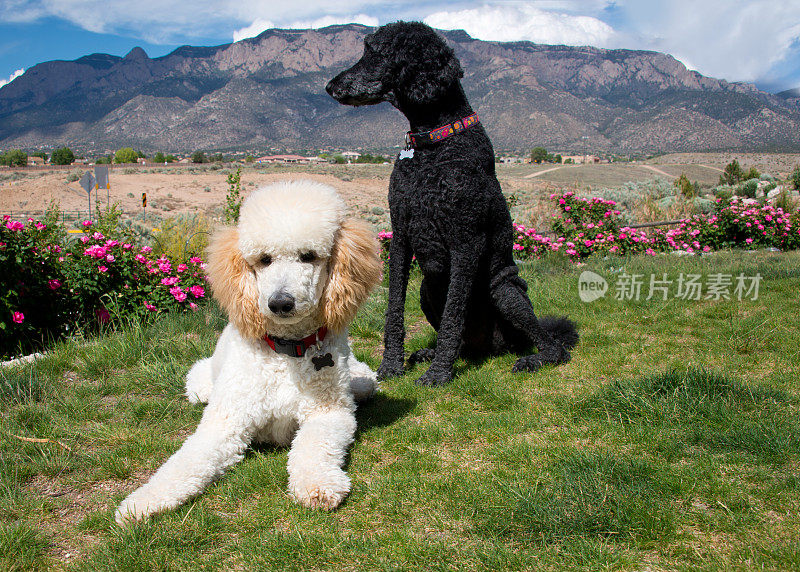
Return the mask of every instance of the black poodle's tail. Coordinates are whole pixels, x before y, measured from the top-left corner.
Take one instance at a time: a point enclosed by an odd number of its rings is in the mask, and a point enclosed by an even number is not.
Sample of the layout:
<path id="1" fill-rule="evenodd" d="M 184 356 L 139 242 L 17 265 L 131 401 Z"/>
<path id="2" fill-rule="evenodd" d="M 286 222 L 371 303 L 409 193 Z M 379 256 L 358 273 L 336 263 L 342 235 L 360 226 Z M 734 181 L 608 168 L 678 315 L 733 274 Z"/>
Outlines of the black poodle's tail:
<path id="1" fill-rule="evenodd" d="M 576 324 L 565 316 L 558 317 L 556 316 L 546 316 L 539 319 L 540 326 L 562 346 L 568 351 L 575 347 L 578 343 L 579 337 Z"/>

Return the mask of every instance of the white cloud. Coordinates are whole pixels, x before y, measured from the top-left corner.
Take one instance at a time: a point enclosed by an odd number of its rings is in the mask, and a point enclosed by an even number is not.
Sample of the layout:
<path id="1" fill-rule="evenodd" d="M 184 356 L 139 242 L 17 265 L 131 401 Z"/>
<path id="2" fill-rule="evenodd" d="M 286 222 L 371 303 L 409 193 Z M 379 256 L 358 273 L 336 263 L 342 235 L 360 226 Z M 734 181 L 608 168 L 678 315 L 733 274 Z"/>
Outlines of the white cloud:
<path id="1" fill-rule="evenodd" d="M 605 46 L 614 33 L 613 28 L 596 17 L 548 11 L 537 7 L 533 2 L 496 5 L 487 5 L 455 11 L 442 11 L 431 14 L 424 18 L 424 22 L 438 29 L 463 29 L 473 37 L 484 40 L 497 41 L 508 41 L 529 40 L 537 43 L 552 44 L 583 45 Z"/>
<path id="2" fill-rule="evenodd" d="M 379 22 L 378 18 L 362 14 L 342 16 L 329 15 L 311 21 L 305 20 L 296 21 L 288 26 L 289 28 L 302 29 L 310 28 L 317 29 L 333 25 L 342 24 L 355 23 L 370 26 L 378 26 Z"/>
<path id="3" fill-rule="evenodd" d="M 233 41 L 237 42 L 243 39 L 257 36 L 266 29 L 274 28 L 275 26 L 273 22 L 266 20 L 258 19 L 249 26 L 233 31 Z"/>
<path id="4" fill-rule="evenodd" d="M 627 1 L 624 6 L 631 30 L 640 37 L 631 39 L 642 47 L 670 53 L 690 67 L 710 76 L 740 81 L 753 81 L 765 75 L 789 54 L 792 44 L 800 38 L 800 0 L 786 0 L 779 2 L 768 0 L 673 0 L 668 3 L 649 2 L 645 0 Z M 619 47 L 638 47 L 627 45 Z"/>
<path id="5" fill-rule="evenodd" d="M 22 75 L 25 71 L 26 70 L 21 68 L 12 73 L 7 79 L 0 79 L 0 88 L 7 84 L 11 82 L 18 77 Z"/>
<path id="6" fill-rule="evenodd" d="M 233 40 L 238 41 L 245 38 L 255 37 L 265 30 L 272 28 L 278 27 L 294 29 L 318 29 L 333 25 L 340 24 L 357 23 L 369 26 L 377 26 L 379 23 L 378 19 L 365 14 L 358 14 L 346 16 L 328 15 L 312 20 L 299 20 L 291 23 L 278 26 L 270 20 L 257 19 L 252 25 L 233 31 Z"/>

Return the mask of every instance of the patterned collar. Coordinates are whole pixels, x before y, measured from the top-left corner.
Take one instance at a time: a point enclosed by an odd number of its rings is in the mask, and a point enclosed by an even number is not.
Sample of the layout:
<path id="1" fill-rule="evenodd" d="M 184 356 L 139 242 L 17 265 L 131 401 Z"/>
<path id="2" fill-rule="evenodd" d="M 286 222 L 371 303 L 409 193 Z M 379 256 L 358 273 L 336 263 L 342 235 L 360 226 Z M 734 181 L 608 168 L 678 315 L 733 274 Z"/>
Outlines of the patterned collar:
<path id="1" fill-rule="evenodd" d="M 326 327 L 323 327 L 318 330 L 309 336 L 300 340 L 289 340 L 278 338 L 274 338 L 265 333 L 262 339 L 277 353 L 288 355 L 294 357 L 303 357 L 308 349 L 323 341 L 328 331 Z"/>
<path id="2" fill-rule="evenodd" d="M 443 126 L 427 132 L 414 133 L 410 131 L 406 133 L 406 149 L 416 148 L 425 145 L 439 142 L 446 138 L 465 130 L 479 123 L 479 118 L 477 112 L 473 114 L 449 124 Z"/>

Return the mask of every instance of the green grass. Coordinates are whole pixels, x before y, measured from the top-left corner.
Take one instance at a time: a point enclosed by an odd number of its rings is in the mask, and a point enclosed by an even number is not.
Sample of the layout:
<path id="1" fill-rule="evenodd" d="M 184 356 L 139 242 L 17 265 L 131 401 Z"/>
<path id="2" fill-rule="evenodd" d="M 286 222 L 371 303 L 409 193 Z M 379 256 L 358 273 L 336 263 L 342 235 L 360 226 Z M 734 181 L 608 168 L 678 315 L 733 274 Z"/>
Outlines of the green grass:
<path id="1" fill-rule="evenodd" d="M 112 522 L 113 508 L 173 453 L 197 425 L 203 409 L 182 397 L 183 376 L 195 360 L 210 353 L 225 320 L 213 306 L 190 316 L 168 316 L 149 324 L 129 323 L 90 342 L 64 341 L 34 365 L 0 370 L 0 569 L 155 570 L 239 569 L 248 570 L 635 570 L 800 569 L 800 441 L 797 322 L 800 311 L 800 254 L 727 252 L 706 256 L 592 260 L 581 268 L 558 259 L 530 262 L 521 267 L 538 314 L 567 314 L 579 323 L 582 337 L 570 363 L 531 374 L 510 374 L 515 356 L 503 356 L 480 363 L 457 362 L 454 382 L 436 390 L 413 385 L 425 365 L 383 384 L 381 393 L 358 410 L 358 432 L 347 465 L 354 489 L 344 505 L 330 514 L 298 508 L 285 494 L 287 449 L 259 445 L 195 501 L 144 524 L 120 531 Z M 731 274 L 762 275 L 758 299 L 702 300 L 661 299 L 617 300 L 614 285 L 623 268 L 630 275 Z M 362 309 L 351 330 L 356 354 L 376 368 L 380 361 L 386 289 L 382 286 Z M 409 287 L 407 352 L 432 344 L 436 336 L 419 311 L 417 274 Z M 587 304 L 578 298 L 578 275 L 590 269 L 609 281 L 608 295 Z"/>

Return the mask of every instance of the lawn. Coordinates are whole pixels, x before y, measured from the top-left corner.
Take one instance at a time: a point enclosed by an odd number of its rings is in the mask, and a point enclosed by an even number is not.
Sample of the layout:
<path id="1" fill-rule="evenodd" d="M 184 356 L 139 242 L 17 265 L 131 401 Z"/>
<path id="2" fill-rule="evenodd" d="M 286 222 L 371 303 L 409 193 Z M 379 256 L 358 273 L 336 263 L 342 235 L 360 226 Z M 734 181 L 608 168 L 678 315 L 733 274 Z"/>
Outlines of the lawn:
<path id="1" fill-rule="evenodd" d="M 0 371 L 0 569 L 175 570 L 546 570 L 800 569 L 800 450 L 798 316 L 800 312 L 800 253 L 733 252 L 704 255 L 596 259 L 580 267 L 556 257 L 522 266 L 537 313 L 565 313 L 578 322 L 582 337 L 570 363 L 531 374 L 510 374 L 514 355 L 475 363 L 458 362 L 455 382 L 443 388 L 419 388 L 413 382 L 425 366 L 383 383 L 381 392 L 358 412 L 359 430 L 347 465 L 354 489 L 342 507 L 331 513 L 308 511 L 292 503 L 285 493 L 287 449 L 258 446 L 203 495 L 176 511 L 121 531 L 112 521 L 113 508 L 174 452 L 197 425 L 203 409 L 182 397 L 183 376 L 193 361 L 210 353 L 225 319 L 211 306 L 191 316 L 168 316 L 148 324 L 127 324 L 96 339 L 64 341 L 35 365 Z M 380 288 L 361 311 L 351 330 L 357 355 L 375 367 L 379 365 L 386 289 Z M 423 347 L 435 340 L 415 298 L 420 276 L 414 276 L 407 309 L 407 351 Z M 588 304 L 579 298 L 579 275 L 590 270 L 608 282 L 606 296 Z M 704 287 L 699 300 L 678 298 L 678 283 L 693 274 Z M 721 276 L 733 277 L 728 299 L 704 298 Z M 761 277 L 758 293 L 733 290 L 739 276 Z M 625 286 L 633 275 L 642 281 L 640 297 Z M 650 275 L 663 287 L 648 300 Z"/>

